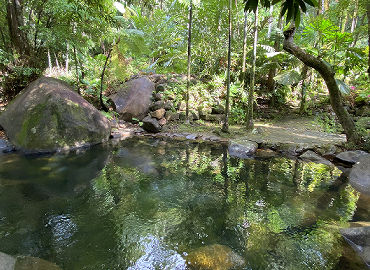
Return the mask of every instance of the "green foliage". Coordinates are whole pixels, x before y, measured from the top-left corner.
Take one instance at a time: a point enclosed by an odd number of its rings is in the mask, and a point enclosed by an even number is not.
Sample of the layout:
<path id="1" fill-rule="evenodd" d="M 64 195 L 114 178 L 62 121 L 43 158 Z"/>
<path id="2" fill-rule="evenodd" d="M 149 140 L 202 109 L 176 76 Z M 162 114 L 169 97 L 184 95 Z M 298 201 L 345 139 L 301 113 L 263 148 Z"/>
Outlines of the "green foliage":
<path id="1" fill-rule="evenodd" d="M 341 133 L 343 130 L 341 126 L 337 121 L 335 117 L 335 116 L 327 114 L 328 113 L 320 113 L 322 114 L 318 114 L 315 118 L 315 123 L 318 123 L 321 127 L 323 131 L 330 133 Z"/>

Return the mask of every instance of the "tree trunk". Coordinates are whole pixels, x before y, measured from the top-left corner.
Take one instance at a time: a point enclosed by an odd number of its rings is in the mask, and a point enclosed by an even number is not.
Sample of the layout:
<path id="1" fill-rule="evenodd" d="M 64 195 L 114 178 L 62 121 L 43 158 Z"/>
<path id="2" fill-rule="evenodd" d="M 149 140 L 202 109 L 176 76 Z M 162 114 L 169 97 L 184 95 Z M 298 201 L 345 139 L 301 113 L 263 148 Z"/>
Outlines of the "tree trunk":
<path id="1" fill-rule="evenodd" d="M 229 6 L 228 11 L 229 9 L 228 20 L 229 25 L 228 40 L 228 57 L 227 76 L 227 89 L 226 98 L 225 115 L 224 124 L 223 122 L 222 131 L 225 132 L 229 132 L 229 110 L 230 104 L 229 106 L 230 92 L 230 78 L 231 58 L 231 48 L 232 28 L 232 0 L 229 0 Z"/>
<path id="2" fill-rule="evenodd" d="M 105 61 L 101 76 L 101 81 L 100 90 L 99 99 L 101 108 L 106 112 L 108 112 L 108 108 L 107 107 L 104 103 L 102 96 L 103 88 L 103 84 L 105 72 L 107 65 L 108 62 L 110 58 L 112 50 L 113 50 L 113 45 L 112 48 L 109 50 L 108 55 Z"/>
<path id="3" fill-rule="evenodd" d="M 303 69 L 302 67 L 301 78 L 301 98 L 300 109 L 300 113 L 304 113 L 305 112 L 306 94 L 306 87 L 307 89 L 306 83 L 305 83 L 308 71 L 308 66 L 304 64 Z"/>
<path id="4" fill-rule="evenodd" d="M 50 51 L 48 48 L 47 52 L 48 60 L 49 74 L 51 73 L 52 69 L 52 65 L 51 60 Z"/>
<path id="5" fill-rule="evenodd" d="M 28 41 L 25 34 L 21 29 L 24 25 L 23 14 L 23 0 L 6 0 L 7 15 L 7 19 L 9 31 L 10 38 L 13 49 L 19 53 L 22 58 L 26 58 L 30 56 L 30 52 L 29 48 Z"/>
<path id="6" fill-rule="evenodd" d="M 247 129 L 252 129 L 253 127 L 253 115 L 254 95 L 255 79 L 256 53 L 257 49 L 258 33 L 258 5 L 255 11 L 254 29 L 253 50 L 252 67 L 250 84 L 249 88 L 248 101 L 247 115 L 246 120 L 246 125 Z"/>
<path id="7" fill-rule="evenodd" d="M 65 67 L 67 74 L 69 71 L 69 44 L 67 43 L 66 54 Z"/>
<path id="8" fill-rule="evenodd" d="M 346 26 L 348 19 L 348 11 L 346 10 L 344 10 L 344 18 L 342 22 L 341 29 L 341 33 L 344 33 L 346 28 Z"/>
<path id="9" fill-rule="evenodd" d="M 246 67 L 246 63 L 247 45 L 247 30 L 248 32 L 247 25 L 248 24 L 247 17 L 248 14 L 245 10 L 244 12 L 244 23 L 243 40 L 243 50 L 242 67 L 242 80 L 244 87 L 245 85 Z"/>
<path id="10" fill-rule="evenodd" d="M 370 2 L 368 2 L 367 6 L 367 10 L 368 26 L 368 46 L 370 49 Z M 369 82 L 370 80 L 370 54 L 369 52 L 368 59 L 368 72 Z"/>
<path id="11" fill-rule="evenodd" d="M 355 47 L 357 43 L 358 39 L 360 35 L 360 32 L 358 31 L 354 34 L 354 38 L 353 41 L 351 45 L 351 47 Z M 366 15 L 364 14 L 361 18 L 359 23 L 358 26 L 361 27 L 363 25 Z"/>
<path id="12" fill-rule="evenodd" d="M 192 0 L 190 0 L 189 11 L 188 33 L 188 51 L 187 58 L 188 56 L 187 71 L 187 83 L 186 102 L 186 121 L 188 124 L 189 120 L 189 103 L 190 89 L 191 69 L 191 41 L 192 19 L 193 5 Z"/>
<path id="13" fill-rule="evenodd" d="M 77 55 L 76 48 L 73 44 L 74 59 L 75 65 L 76 74 L 77 90 L 78 94 L 81 94 L 80 87 L 80 80 L 78 68 Z"/>
<path id="14" fill-rule="evenodd" d="M 357 131 L 353 120 L 345 108 L 344 108 L 339 89 L 335 79 L 335 74 L 334 70 L 319 58 L 314 57 L 294 44 L 294 39 L 295 29 L 294 27 L 285 31 L 284 32 L 284 43 L 283 48 L 289 53 L 293 55 L 303 62 L 306 65 L 313 68 L 320 73 L 326 84 L 329 91 L 330 102 L 332 107 L 338 118 L 343 128 L 347 138 L 347 141 L 357 144 L 360 143 L 361 139 Z"/>
<path id="15" fill-rule="evenodd" d="M 273 5 L 271 5 L 270 8 L 269 14 L 268 25 L 268 29 L 267 38 L 269 39 L 271 36 L 272 29 L 273 19 Z"/>
<path id="16" fill-rule="evenodd" d="M 276 68 L 272 67 L 270 69 L 268 74 L 267 87 L 268 92 L 271 94 L 270 105 L 273 106 L 275 105 L 275 98 L 274 94 L 275 86 L 275 82 L 274 78 L 276 75 Z M 281 51 L 280 50 L 280 38 L 277 34 L 274 44 L 274 48 L 275 52 Z M 280 16 L 279 18 L 277 27 L 280 29 L 282 25 L 282 19 Z"/>
<path id="17" fill-rule="evenodd" d="M 55 61 L 58 69 L 60 69 L 60 67 L 58 59 L 56 53 L 54 52 Z"/>
<path id="18" fill-rule="evenodd" d="M 354 13 L 353 14 L 351 28 L 351 33 L 353 33 L 356 27 L 357 21 L 358 4 L 358 0 L 356 0 L 355 3 Z"/>

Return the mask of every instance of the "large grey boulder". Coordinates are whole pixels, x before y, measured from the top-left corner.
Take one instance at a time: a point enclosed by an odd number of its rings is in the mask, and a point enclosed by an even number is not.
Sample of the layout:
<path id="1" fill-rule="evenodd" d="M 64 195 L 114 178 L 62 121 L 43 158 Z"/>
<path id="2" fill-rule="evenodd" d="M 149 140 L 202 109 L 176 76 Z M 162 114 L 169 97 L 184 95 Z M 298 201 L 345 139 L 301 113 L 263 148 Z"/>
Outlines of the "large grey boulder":
<path id="1" fill-rule="evenodd" d="M 349 175 L 349 181 L 352 186 L 357 190 L 363 193 L 370 195 L 370 154 L 367 154 L 367 155 L 360 158 L 358 162 L 352 169 Z"/>
<path id="2" fill-rule="evenodd" d="M 134 118 L 141 120 L 147 115 L 150 106 L 152 102 L 151 98 L 153 93 L 155 89 L 155 84 L 146 77 L 143 77 L 135 79 L 129 81 L 121 88 L 114 94 L 109 96 L 109 101 L 114 105 L 116 113 L 117 111 L 123 120 L 130 121 Z"/>
<path id="3" fill-rule="evenodd" d="M 96 144 L 108 140 L 110 133 L 110 125 L 109 120 L 105 117 L 95 108 L 74 91 L 68 84 L 60 80 L 46 77 L 43 77 L 33 82 L 26 88 L 8 105 L 7 110 L 0 115 L 0 125 L 5 131 L 12 144 L 17 148 L 21 149 L 27 152 L 51 152 L 64 149 L 68 149 Z"/>
<path id="4" fill-rule="evenodd" d="M 229 144 L 228 151 L 230 156 L 233 157 L 243 158 L 247 158 L 254 154 L 257 150 L 258 148 L 258 144 L 254 142 L 248 141 L 244 141 L 240 142 L 232 142 Z"/>

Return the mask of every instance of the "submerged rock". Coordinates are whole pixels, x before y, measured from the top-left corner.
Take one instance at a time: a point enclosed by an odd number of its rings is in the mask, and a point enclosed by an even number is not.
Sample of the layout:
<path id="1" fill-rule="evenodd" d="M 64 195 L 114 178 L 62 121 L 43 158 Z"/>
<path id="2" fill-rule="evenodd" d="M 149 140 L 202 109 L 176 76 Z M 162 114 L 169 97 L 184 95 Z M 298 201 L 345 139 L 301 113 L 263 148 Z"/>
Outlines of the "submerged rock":
<path id="1" fill-rule="evenodd" d="M 13 270 L 15 265 L 16 259 L 13 257 L 4 253 L 0 252 L 0 270 Z"/>
<path id="2" fill-rule="evenodd" d="M 359 255 L 365 262 L 368 267 L 370 267 L 370 227 L 356 227 L 352 228 L 342 229 L 340 231 L 345 240 L 346 240 Z"/>
<path id="3" fill-rule="evenodd" d="M 0 270 L 61 270 L 61 268 L 54 263 L 44 260 L 40 258 L 27 256 L 20 256 L 14 257 L 1 252 L 0 253 Z"/>
<path id="4" fill-rule="evenodd" d="M 61 270 L 61 268 L 55 264 L 53 263 L 39 258 L 26 256 L 25 257 L 21 256 L 19 258 L 18 256 L 15 265 L 14 270 Z"/>
<path id="5" fill-rule="evenodd" d="M 12 152 L 14 150 L 14 146 L 11 145 L 9 141 L 2 139 L 0 139 L 0 155 L 1 153 L 5 153 Z"/>
<path id="6" fill-rule="evenodd" d="M 228 148 L 229 154 L 231 157 L 246 158 L 250 157 L 252 155 L 257 151 L 258 145 L 257 143 L 249 141 L 244 141 L 242 142 L 237 142 L 239 143 L 233 142 L 231 142 Z"/>
<path id="7" fill-rule="evenodd" d="M 187 262 L 191 269 L 217 270 L 226 270 L 235 268 L 242 267 L 245 263 L 244 259 L 239 255 L 235 253 L 232 249 L 224 245 L 216 244 L 207 246 L 201 247 L 189 253 L 186 258 Z"/>
<path id="8" fill-rule="evenodd" d="M 114 94 L 108 97 L 110 101 L 114 104 L 115 111 L 118 112 L 123 120 L 130 121 L 134 118 L 141 120 L 145 117 L 149 110 L 152 100 L 151 102 L 152 95 L 155 89 L 155 84 L 146 77 L 143 77 L 135 79 L 129 81 L 121 88 Z"/>
<path id="9" fill-rule="evenodd" d="M 358 162 L 352 169 L 349 175 L 350 183 L 355 189 L 359 191 L 368 195 L 370 195 L 370 155 L 368 154 L 365 156 L 361 157 L 358 161 Z"/>
<path id="10" fill-rule="evenodd" d="M 110 124 L 107 118 L 102 115 L 98 110 L 80 96 L 67 84 L 60 80 L 52 78 L 43 77 L 33 82 L 16 97 L 12 103 L 8 106 L 7 110 L 0 115 L 0 124 L 4 129 L 9 139 L 15 146 L 28 152 L 51 152 L 63 149 L 67 149 L 95 144 L 108 140 L 110 133 Z"/>

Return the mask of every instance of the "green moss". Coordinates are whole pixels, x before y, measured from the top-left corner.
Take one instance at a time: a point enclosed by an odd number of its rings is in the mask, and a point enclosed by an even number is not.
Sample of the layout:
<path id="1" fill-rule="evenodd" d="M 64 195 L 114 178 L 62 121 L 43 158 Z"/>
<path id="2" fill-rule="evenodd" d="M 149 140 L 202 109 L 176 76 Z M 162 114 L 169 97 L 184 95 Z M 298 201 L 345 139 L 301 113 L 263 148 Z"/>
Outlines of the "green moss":
<path id="1" fill-rule="evenodd" d="M 39 104 L 34 108 L 32 109 L 23 122 L 22 127 L 19 133 L 17 134 L 16 139 L 16 143 L 21 146 L 27 146 L 30 139 L 31 138 L 35 136 L 33 132 L 32 131 L 33 128 L 35 128 L 37 134 L 37 128 L 40 122 L 46 108 L 46 104 Z"/>

